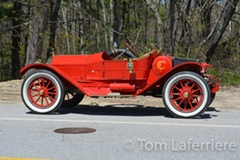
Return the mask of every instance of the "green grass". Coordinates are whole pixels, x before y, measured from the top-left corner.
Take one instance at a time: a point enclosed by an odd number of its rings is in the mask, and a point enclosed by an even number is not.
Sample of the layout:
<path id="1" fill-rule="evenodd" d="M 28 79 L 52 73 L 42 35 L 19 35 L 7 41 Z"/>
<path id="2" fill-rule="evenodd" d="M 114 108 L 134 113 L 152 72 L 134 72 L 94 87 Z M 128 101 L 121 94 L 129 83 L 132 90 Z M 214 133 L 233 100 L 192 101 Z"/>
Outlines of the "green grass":
<path id="1" fill-rule="evenodd" d="M 225 70 L 227 69 L 223 70 L 211 69 L 210 68 L 209 73 L 214 75 L 218 77 L 219 79 L 220 85 L 223 86 L 239 86 L 240 84 L 240 75 L 230 70 Z"/>

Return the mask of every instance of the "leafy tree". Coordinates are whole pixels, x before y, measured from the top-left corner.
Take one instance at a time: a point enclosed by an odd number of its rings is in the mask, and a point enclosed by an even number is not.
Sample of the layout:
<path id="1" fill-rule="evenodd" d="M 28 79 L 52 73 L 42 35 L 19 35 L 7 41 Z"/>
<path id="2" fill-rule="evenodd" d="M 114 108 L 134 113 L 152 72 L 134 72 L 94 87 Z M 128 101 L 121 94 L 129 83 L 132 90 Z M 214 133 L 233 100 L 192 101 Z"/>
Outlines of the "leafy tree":
<path id="1" fill-rule="evenodd" d="M 207 46 L 206 55 L 206 61 L 209 62 L 210 62 L 210 60 L 213 55 L 215 50 L 227 27 L 234 13 L 237 6 L 239 0 L 228 0 L 225 4 L 224 8 L 221 15 L 223 16 L 221 17 L 219 17 L 219 21 L 218 21 L 213 29 L 211 34 L 209 34 L 209 42 Z M 224 20 L 220 21 L 220 19 L 221 18 Z"/>
<path id="2" fill-rule="evenodd" d="M 77 0 L 2 0 L 0 3 L 0 69 L 0 80 L 13 79 L 19 78 L 19 69 L 24 65 L 35 62 L 38 59 L 44 59 L 48 57 L 47 50 L 54 48 L 55 53 L 60 54 L 89 54 L 103 50 L 110 50 L 114 41 L 118 42 L 121 48 L 125 48 L 123 40 L 127 38 L 136 49 L 139 56 L 153 49 L 162 49 L 164 53 L 171 54 L 177 56 L 210 61 L 216 67 L 219 74 L 225 75 L 232 75 L 240 73 L 240 41 L 239 37 L 240 33 L 239 26 L 240 21 L 239 0 L 228 0 L 224 1 L 208 0 L 201 0 L 197 1 L 191 0 L 166 0 L 162 1 L 150 0 Z M 224 72 L 232 72 L 235 74 L 228 74 Z M 232 76 L 232 80 L 236 79 L 236 76 Z"/>

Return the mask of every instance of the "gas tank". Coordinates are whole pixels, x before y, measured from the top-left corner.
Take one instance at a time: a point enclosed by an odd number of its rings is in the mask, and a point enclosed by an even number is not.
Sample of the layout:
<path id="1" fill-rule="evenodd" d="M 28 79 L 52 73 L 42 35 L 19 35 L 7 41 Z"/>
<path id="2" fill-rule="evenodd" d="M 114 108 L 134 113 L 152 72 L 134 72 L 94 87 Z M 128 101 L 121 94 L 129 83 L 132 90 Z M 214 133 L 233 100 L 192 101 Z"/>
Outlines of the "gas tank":
<path id="1" fill-rule="evenodd" d="M 152 66 L 152 68 L 155 74 L 159 75 L 160 76 L 164 75 L 166 73 L 170 70 L 172 69 L 172 57 L 168 56 L 158 56 L 158 57 L 154 59 Z"/>

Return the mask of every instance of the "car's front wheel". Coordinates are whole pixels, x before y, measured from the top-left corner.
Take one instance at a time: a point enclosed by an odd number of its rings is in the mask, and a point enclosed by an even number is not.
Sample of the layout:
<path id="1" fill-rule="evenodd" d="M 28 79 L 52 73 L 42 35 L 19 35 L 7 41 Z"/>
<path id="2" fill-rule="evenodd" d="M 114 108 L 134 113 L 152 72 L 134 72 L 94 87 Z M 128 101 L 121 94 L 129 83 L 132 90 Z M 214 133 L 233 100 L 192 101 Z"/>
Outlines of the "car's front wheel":
<path id="1" fill-rule="evenodd" d="M 185 71 L 177 73 L 170 78 L 168 80 L 165 84 L 163 90 L 163 102 L 165 106 L 170 113 L 176 117 L 182 117 L 186 118 L 195 117 L 199 115 L 205 111 L 209 104 L 211 96 L 210 93 L 210 89 L 206 81 L 199 74 L 192 72 Z"/>
<path id="2" fill-rule="evenodd" d="M 53 73 L 49 71 L 45 70 L 36 70 L 25 78 L 22 85 L 21 92 L 21 96 L 24 103 L 30 110 L 36 113 L 49 113 L 55 111 L 59 108 L 62 103 L 64 96 L 64 88 L 63 84 L 59 78 Z"/>

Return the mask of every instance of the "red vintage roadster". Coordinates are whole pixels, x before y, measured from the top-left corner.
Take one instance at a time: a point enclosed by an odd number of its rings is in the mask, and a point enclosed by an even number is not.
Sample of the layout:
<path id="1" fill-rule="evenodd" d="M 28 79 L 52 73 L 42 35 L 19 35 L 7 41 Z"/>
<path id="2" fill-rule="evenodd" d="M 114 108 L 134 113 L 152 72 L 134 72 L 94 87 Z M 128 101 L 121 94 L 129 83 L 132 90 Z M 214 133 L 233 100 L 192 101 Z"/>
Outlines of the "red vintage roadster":
<path id="1" fill-rule="evenodd" d="M 84 97 L 84 95 L 92 97 L 105 97 L 128 96 L 132 97 L 140 95 L 161 97 L 167 110 L 174 116 L 187 118 L 197 116 L 203 113 L 212 102 L 216 93 L 219 89 L 219 83 L 215 77 L 206 73 L 207 68 L 212 66 L 206 63 L 200 63 L 195 60 L 172 57 L 168 55 L 163 55 L 159 50 L 155 50 L 138 58 L 131 58 L 115 59 L 105 52 L 101 52 L 88 55 L 55 55 L 49 64 L 39 63 L 30 64 L 21 69 L 20 73 L 23 75 L 30 69 L 35 69 L 32 73 L 26 76 L 22 84 L 21 93 L 22 99 L 25 105 L 32 111 L 38 113 L 48 113 L 56 111 L 60 107 L 75 107 Z"/>

